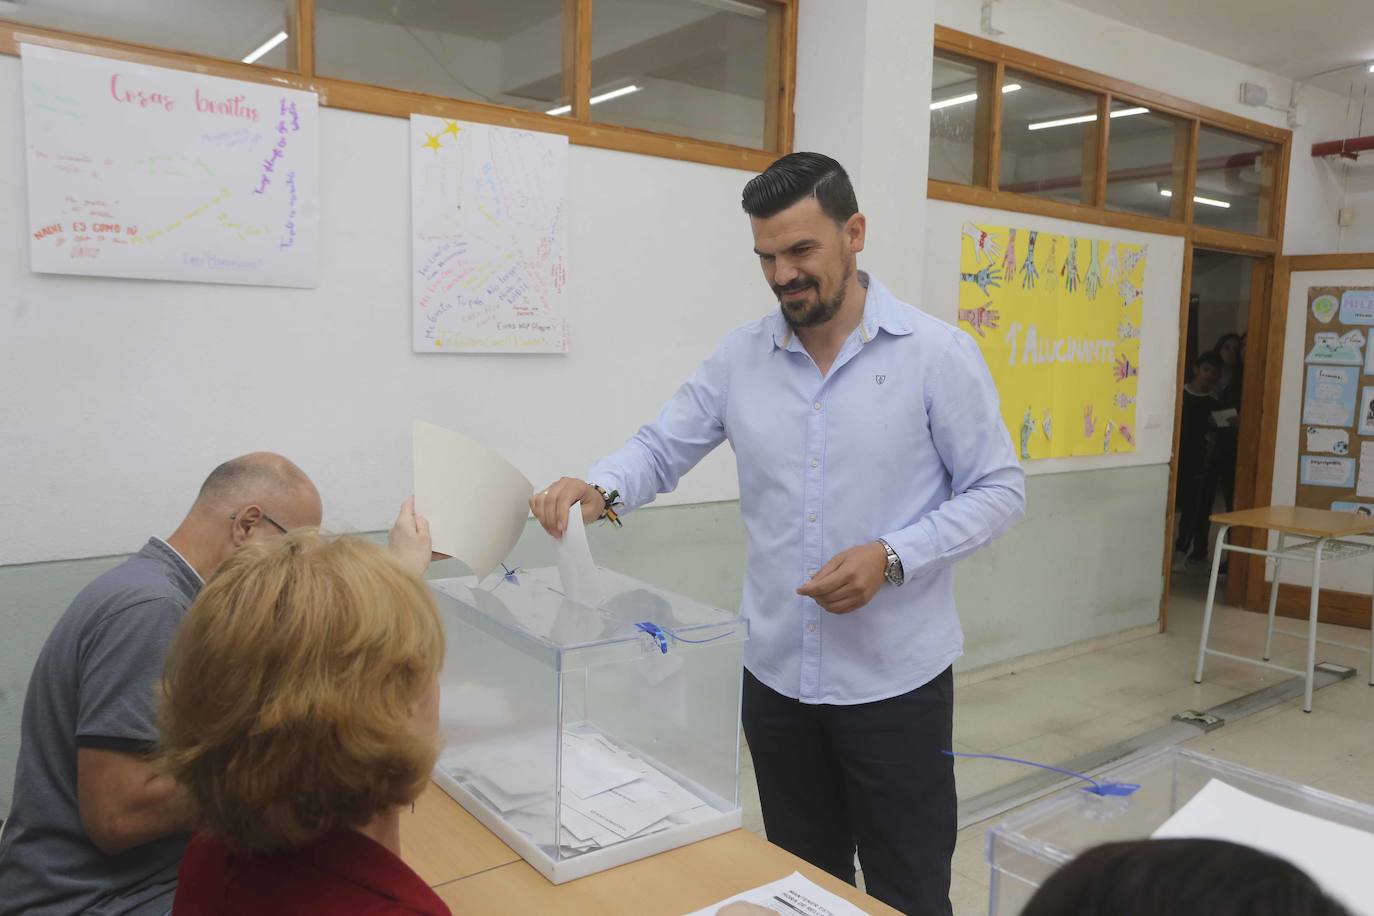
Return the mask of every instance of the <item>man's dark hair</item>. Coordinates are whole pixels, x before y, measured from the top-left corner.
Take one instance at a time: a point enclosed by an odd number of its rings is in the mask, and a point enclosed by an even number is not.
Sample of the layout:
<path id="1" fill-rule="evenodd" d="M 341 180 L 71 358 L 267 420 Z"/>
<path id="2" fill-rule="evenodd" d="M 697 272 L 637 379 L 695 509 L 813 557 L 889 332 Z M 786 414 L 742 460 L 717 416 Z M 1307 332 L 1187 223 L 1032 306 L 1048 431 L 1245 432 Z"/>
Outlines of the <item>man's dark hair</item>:
<path id="1" fill-rule="evenodd" d="M 1022 912 L 1022 916 L 1209 916 L 1350 916 L 1345 908 L 1325 894 L 1307 874 L 1285 860 L 1240 844 L 1207 839 L 1169 839 L 1109 843 L 1090 849 L 1049 877 Z"/>
<path id="2" fill-rule="evenodd" d="M 824 213 L 838 224 L 842 224 L 859 210 L 852 183 L 843 167 L 835 160 L 822 154 L 811 152 L 796 152 L 781 158 L 746 184 L 742 194 L 742 207 L 750 216 L 762 218 L 771 217 L 808 197 L 814 197 Z"/>
<path id="3" fill-rule="evenodd" d="M 1224 362 L 1221 356 L 1215 351 L 1205 351 L 1197 356 L 1194 362 L 1194 366 L 1203 365 L 1209 365 L 1219 370 L 1224 369 Z"/>

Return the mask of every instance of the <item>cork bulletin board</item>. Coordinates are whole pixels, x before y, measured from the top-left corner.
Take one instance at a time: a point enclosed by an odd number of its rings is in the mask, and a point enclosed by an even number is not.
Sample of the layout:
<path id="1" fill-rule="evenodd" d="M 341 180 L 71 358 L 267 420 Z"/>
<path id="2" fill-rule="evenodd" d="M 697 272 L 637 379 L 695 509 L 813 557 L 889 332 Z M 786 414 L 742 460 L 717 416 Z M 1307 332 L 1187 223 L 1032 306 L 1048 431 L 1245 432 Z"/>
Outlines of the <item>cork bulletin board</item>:
<path id="1" fill-rule="evenodd" d="M 1299 442 L 1296 505 L 1374 515 L 1374 287 L 1326 287 L 1308 288 L 1304 350 L 1304 382 Z"/>

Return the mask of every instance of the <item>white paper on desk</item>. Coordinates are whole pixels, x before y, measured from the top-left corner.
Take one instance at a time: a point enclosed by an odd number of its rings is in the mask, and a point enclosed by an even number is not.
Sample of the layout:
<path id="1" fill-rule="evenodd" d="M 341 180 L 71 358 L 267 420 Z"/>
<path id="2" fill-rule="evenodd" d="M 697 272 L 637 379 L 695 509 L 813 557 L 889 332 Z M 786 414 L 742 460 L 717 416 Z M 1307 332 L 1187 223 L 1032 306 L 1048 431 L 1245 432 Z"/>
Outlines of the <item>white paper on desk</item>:
<path id="1" fill-rule="evenodd" d="M 1155 832 L 1154 838 L 1204 838 L 1224 840 L 1246 845 L 1282 858 L 1299 867 L 1355 914 L 1374 915 L 1374 834 L 1310 815 L 1256 797 L 1214 778 Z"/>
<path id="2" fill-rule="evenodd" d="M 787 877 L 740 894 L 691 913 L 686 916 L 714 916 L 721 907 L 731 903 L 743 901 L 771 909 L 782 916 L 865 916 L 863 910 L 814 883 L 796 871 Z"/>
<path id="3" fill-rule="evenodd" d="M 523 530 L 533 487 L 520 472 L 497 453 L 467 437 L 419 420 L 413 423 L 413 468 L 416 511 L 429 521 L 434 551 L 461 559 L 479 578 L 484 578 L 509 554 Z"/>
<path id="4" fill-rule="evenodd" d="M 554 539 L 554 550 L 565 597 L 589 607 L 597 608 L 605 603 L 606 597 L 592 558 L 582 516 L 582 506 L 575 503 L 570 507 L 567 527 L 561 539 Z"/>

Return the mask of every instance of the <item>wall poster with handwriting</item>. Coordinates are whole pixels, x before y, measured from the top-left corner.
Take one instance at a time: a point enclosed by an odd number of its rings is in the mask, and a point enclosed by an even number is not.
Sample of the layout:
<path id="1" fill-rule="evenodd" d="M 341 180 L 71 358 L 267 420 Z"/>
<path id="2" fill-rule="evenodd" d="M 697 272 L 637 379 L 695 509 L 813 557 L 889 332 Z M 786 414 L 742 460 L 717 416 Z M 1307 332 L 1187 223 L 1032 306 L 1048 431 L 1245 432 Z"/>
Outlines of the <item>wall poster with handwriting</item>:
<path id="1" fill-rule="evenodd" d="M 412 204 L 412 265 L 413 347 L 416 352 L 565 353 L 568 349 L 565 243 L 566 236 L 567 140 L 565 136 L 412 114 L 410 137 Z"/>
<path id="2" fill-rule="evenodd" d="M 316 284 L 318 255 L 317 95 L 272 85 L 238 81 L 25 44 L 22 48 L 30 265 L 35 272 L 310 288 Z"/>

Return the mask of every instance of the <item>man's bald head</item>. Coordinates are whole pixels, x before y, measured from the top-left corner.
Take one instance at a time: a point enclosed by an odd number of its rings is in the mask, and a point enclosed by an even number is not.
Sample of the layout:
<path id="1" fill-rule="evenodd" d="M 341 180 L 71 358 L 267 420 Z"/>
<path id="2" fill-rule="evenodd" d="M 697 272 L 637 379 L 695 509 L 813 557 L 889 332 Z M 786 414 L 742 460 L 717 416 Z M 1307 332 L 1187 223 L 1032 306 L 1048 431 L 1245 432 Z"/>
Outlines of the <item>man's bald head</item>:
<path id="1" fill-rule="evenodd" d="M 195 513 L 226 517 L 247 506 L 255 506 L 287 528 L 319 525 L 322 513 L 321 502 L 317 489 L 306 474 L 295 464 L 283 456 L 268 452 L 255 452 L 229 460 L 215 468 L 203 483 L 193 509 Z"/>

